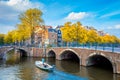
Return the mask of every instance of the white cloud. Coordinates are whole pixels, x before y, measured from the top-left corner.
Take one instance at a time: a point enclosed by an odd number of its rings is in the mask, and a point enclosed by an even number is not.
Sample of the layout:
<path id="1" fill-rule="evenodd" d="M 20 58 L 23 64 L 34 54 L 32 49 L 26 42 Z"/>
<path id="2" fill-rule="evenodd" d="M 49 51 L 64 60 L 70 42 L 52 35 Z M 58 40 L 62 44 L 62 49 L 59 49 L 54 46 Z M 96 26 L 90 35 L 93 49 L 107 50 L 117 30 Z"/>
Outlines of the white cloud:
<path id="1" fill-rule="evenodd" d="M 7 3 L 7 4 L 13 6 L 11 5 L 15 5 L 23 1 L 21 0 L 9 0 Z"/>
<path id="2" fill-rule="evenodd" d="M 115 26 L 116 29 L 120 29 L 120 24 L 119 24 Z"/>
<path id="3" fill-rule="evenodd" d="M 43 4 L 39 2 L 40 3 L 36 2 L 33 3 L 29 0 L 10 0 L 6 1 L 2 1 L 0 4 L 4 4 L 7 5 L 12 8 L 18 11 L 23 11 L 30 8 L 38 8 L 43 9 L 44 5 Z"/>
<path id="4" fill-rule="evenodd" d="M 18 15 L 19 15 L 24 11 L 30 8 L 37 8 L 41 10 L 44 10 L 44 5 L 42 3 L 38 2 L 32 2 L 29 0 L 4 0 L 6 1 L 2 0 L 3 1 L 0 0 L 0 24 L 1 25 L 1 24 L 5 26 L 4 27 L 4 28 L 5 29 L 1 30 L 3 27 L 3 26 L 1 26 L 0 25 L 0 34 L 2 32 L 6 33 L 4 32 L 6 31 L 7 32 L 9 30 L 14 29 L 13 25 L 16 25 L 18 22 Z"/>
<path id="5" fill-rule="evenodd" d="M 88 13 L 84 12 L 74 13 L 76 12 L 73 12 L 69 13 L 69 15 L 64 19 L 69 20 L 80 20 L 84 18 L 89 15 Z"/>
<path id="6" fill-rule="evenodd" d="M 109 17 L 120 14 L 120 11 L 114 11 L 116 12 L 112 12 L 107 14 L 102 15 L 100 18 L 104 18 Z"/>
<path id="7" fill-rule="evenodd" d="M 41 9 L 39 8 L 43 9 L 43 4 L 39 3 L 34 3 L 36 2 L 33 3 L 28 0 L 9 0 L 7 1 L 1 1 L 0 4 L 0 11 L 1 9 L 0 14 L 0 21 L 2 21 L 6 19 L 6 21 L 13 21 L 13 22 L 17 20 L 18 19 L 18 15 L 22 12 L 30 8 L 36 8 Z"/>
<path id="8" fill-rule="evenodd" d="M 120 29 L 120 24 L 116 24 L 118 25 L 111 26 L 106 29 Z"/>

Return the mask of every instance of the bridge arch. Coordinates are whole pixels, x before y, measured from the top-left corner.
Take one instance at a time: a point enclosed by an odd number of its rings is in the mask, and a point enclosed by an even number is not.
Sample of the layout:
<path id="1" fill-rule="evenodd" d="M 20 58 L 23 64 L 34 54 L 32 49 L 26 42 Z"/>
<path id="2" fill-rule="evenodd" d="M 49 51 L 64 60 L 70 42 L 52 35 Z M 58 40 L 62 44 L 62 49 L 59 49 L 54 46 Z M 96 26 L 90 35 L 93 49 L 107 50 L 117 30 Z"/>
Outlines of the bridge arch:
<path id="1" fill-rule="evenodd" d="M 14 50 L 14 48 L 11 48 L 6 51 L 4 52 L 7 53 L 12 50 Z"/>
<path id="2" fill-rule="evenodd" d="M 48 57 L 56 57 L 56 55 L 55 51 L 51 49 L 51 50 L 48 51 L 47 56 Z"/>
<path id="3" fill-rule="evenodd" d="M 90 66 L 103 67 L 101 68 L 112 70 L 114 73 L 116 70 L 115 63 L 111 60 L 113 59 L 108 58 L 110 57 L 102 53 L 99 54 L 93 53 L 89 55 L 86 60 L 86 66 Z"/>
<path id="4" fill-rule="evenodd" d="M 27 56 L 27 51 L 26 51 L 23 49 L 18 49 L 19 54 L 20 52 L 20 57 L 27 57 L 28 55 Z"/>
<path id="5" fill-rule="evenodd" d="M 70 59 L 74 61 L 76 61 L 80 63 L 80 59 L 81 59 L 77 52 L 71 49 L 66 49 L 62 51 L 61 51 L 59 55 L 59 59 L 61 60 L 66 59 Z"/>

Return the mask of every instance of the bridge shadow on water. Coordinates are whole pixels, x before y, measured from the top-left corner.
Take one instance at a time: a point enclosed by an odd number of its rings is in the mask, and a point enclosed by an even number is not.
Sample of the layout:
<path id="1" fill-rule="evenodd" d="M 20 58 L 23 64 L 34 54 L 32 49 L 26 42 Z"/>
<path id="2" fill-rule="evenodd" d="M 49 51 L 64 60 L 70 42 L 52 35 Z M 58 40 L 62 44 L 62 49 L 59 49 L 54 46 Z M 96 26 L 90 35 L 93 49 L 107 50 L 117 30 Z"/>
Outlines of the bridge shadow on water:
<path id="1" fill-rule="evenodd" d="M 42 79 L 45 80 L 87 80 L 89 79 L 77 76 L 67 73 L 60 71 L 55 69 L 55 70 L 47 75 L 46 78 Z"/>

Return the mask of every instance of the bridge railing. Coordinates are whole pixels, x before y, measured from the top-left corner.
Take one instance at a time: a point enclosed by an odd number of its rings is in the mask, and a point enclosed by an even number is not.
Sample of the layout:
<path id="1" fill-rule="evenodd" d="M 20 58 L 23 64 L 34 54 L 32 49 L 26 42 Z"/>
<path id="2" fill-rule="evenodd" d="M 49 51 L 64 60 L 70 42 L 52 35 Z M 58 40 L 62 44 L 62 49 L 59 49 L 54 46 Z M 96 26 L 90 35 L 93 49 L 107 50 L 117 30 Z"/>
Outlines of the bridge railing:
<path id="1" fill-rule="evenodd" d="M 46 48 L 51 47 L 55 48 L 56 47 L 60 47 L 65 48 L 63 47 L 67 48 L 65 47 L 70 48 L 82 48 L 96 50 L 100 50 L 104 51 L 115 52 L 120 53 L 120 44 L 115 45 L 117 44 L 112 45 L 114 44 L 96 44 L 98 45 L 94 44 L 95 45 L 86 44 L 82 45 L 84 44 L 77 44 L 76 46 L 76 42 L 75 44 L 69 44 L 67 47 L 66 44 L 64 44 L 60 46 L 58 46 L 54 44 L 47 46 L 40 47 L 39 45 L 35 45 L 23 46 L 25 47 L 29 47 L 29 48 L 33 47 L 40 48 Z M 23 47 L 22 45 L 21 47 Z"/>
<path id="2" fill-rule="evenodd" d="M 113 47 L 109 47 L 97 46 L 98 47 L 94 46 L 89 47 L 87 46 L 76 46 L 78 47 L 74 46 L 54 46 L 49 48 L 80 48 L 86 49 L 97 50 L 105 51 L 114 52 L 120 53 L 120 47 L 114 47 L 114 50 Z M 47 48 L 49 47 L 39 47 L 41 48 Z M 33 46 L 33 47 L 40 48 L 37 46 Z M 31 47 L 32 47 L 32 46 L 31 46 Z"/>

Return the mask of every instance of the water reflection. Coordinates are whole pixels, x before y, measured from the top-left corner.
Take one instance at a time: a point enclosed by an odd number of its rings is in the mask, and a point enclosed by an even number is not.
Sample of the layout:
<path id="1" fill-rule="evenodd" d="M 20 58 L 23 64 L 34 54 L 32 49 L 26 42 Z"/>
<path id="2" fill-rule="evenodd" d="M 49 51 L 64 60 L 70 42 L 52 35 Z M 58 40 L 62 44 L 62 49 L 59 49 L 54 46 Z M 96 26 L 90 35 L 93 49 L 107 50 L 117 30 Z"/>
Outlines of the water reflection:
<path id="1" fill-rule="evenodd" d="M 9 51 L 6 55 L 5 62 L 6 60 L 6 65 L 11 65 L 18 64 L 20 59 L 20 57 L 19 53 L 15 53 L 14 50 Z"/>
<path id="2" fill-rule="evenodd" d="M 19 55 L 14 54 L 10 53 L 12 54 L 8 54 L 6 60 L 0 60 L 0 80 L 118 80 L 120 79 L 120 75 L 114 74 L 113 75 L 112 71 L 105 70 L 100 68 L 92 67 L 85 67 L 79 66 L 79 63 L 77 62 L 75 62 L 67 60 L 59 61 L 54 58 L 45 58 L 46 62 L 52 65 L 56 65 L 56 67 L 53 73 L 49 73 L 38 68 L 34 65 L 34 62 L 37 60 L 41 60 L 41 58 L 20 58 Z"/>
<path id="3" fill-rule="evenodd" d="M 61 61 L 55 60 L 55 64 L 58 70 L 59 69 L 61 71 L 63 71 L 71 74 L 76 75 L 80 77 L 86 77 L 90 80 L 119 80 L 120 79 L 120 75 L 116 74 L 114 74 L 113 75 L 112 70 L 109 70 L 97 67 L 87 67 L 79 66 L 79 63 L 68 60 Z"/>
<path id="4" fill-rule="evenodd" d="M 87 72 L 86 74 L 88 75 L 89 79 L 94 80 L 94 79 L 101 80 L 101 78 L 104 78 L 102 80 L 115 80 L 113 79 L 113 75 L 112 71 L 103 69 L 98 67 L 88 67 L 86 68 Z"/>
<path id="5" fill-rule="evenodd" d="M 46 62 L 51 65 L 55 65 L 57 60 L 54 59 L 56 58 L 45 58 Z"/>
<path id="6" fill-rule="evenodd" d="M 56 63 L 58 68 L 59 68 L 66 72 L 73 73 L 77 73 L 81 70 L 80 69 L 79 63 L 69 60 L 65 60 L 63 61 L 57 61 L 57 63 Z"/>
<path id="7" fill-rule="evenodd" d="M 14 66 L 8 66 L 10 67 L 0 67 L 0 80 L 20 80 L 18 76 L 22 73 L 19 73 L 19 67 L 17 66 L 12 67 Z"/>

